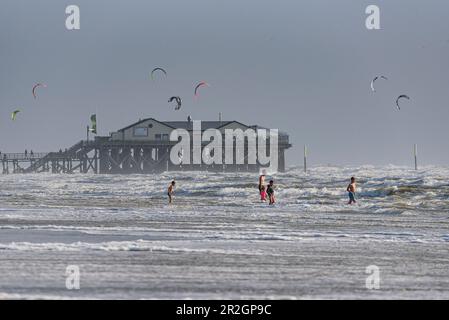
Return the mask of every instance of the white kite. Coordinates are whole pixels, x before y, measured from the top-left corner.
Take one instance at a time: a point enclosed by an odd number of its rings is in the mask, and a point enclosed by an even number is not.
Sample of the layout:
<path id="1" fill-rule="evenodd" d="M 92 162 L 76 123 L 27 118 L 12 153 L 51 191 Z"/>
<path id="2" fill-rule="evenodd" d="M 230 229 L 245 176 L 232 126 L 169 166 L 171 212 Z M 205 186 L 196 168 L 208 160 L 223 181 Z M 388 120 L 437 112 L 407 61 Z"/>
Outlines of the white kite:
<path id="1" fill-rule="evenodd" d="M 372 92 L 376 92 L 375 87 L 374 88 L 375 82 L 379 79 L 389 80 L 388 79 L 388 78 L 384 76 L 376 76 L 371 82 L 371 88 Z"/>

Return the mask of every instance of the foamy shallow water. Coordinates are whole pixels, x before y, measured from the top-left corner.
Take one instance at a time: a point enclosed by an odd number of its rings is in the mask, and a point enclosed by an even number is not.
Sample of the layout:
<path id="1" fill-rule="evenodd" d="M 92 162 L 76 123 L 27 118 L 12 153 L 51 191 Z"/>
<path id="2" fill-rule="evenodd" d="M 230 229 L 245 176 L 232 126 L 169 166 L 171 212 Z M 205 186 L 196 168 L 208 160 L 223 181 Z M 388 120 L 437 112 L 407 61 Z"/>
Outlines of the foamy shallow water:
<path id="1" fill-rule="evenodd" d="M 256 175 L 245 173 L 231 174 L 186 172 L 155 175 L 58 175 L 44 174 L 0 176 L 0 298 L 149 298 L 181 299 L 194 298 L 264 298 L 269 299 L 336 298 L 449 298 L 449 168 L 428 167 L 417 172 L 406 168 L 365 166 L 357 168 L 317 167 L 304 174 L 299 169 L 275 175 L 277 204 L 272 207 L 258 201 Z M 79 265 L 81 272 L 81 290 L 70 291 L 65 288 L 65 270 L 68 265 Z M 370 265 L 379 266 L 381 274 L 381 290 L 367 290 L 365 268 Z M 359 179 L 358 205 L 347 206 L 346 185 L 353 174 Z M 166 188 L 173 177 L 177 180 L 175 205 L 167 206 Z"/>

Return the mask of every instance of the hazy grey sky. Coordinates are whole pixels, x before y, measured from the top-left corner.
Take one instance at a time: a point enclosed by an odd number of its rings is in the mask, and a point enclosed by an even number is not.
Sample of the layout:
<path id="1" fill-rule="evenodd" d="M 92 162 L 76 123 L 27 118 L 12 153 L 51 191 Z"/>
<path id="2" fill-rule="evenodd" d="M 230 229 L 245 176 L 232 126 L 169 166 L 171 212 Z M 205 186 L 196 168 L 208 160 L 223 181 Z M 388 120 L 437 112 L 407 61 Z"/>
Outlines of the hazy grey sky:
<path id="1" fill-rule="evenodd" d="M 134 0 L 120 1 L 104 0 L 40 1 L 1 0 L 0 8 L 0 152 L 29 151 L 52 151 L 67 147 L 84 138 L 90 114 L 98 112 L 99 134 L 106 135 L 143 117 L 153 117 L 160 120 L 184 120 L 189 114 L 195 119 L 217 119 L 220 110 L 225 120 L 237 120 L 249 124 L 257 124 L 289 132 L 293 147 L 286 156 L 288 164 L 302 163 L 302 144 L 309 144 L 311 162 L 325 164 L 411 164 L 412 143 L 420 144 L 421 161 L 430 164 L 448 164 L 449 156 L 449 2 L 445 0 L 418 1 L 296 0 L 215 0 Z M 81 31 L 68 31 L 65 27 L 65 7 L 71 4 L 79 5 L 81 12 Z M 380 5 L 382 30 L 370 31 L 365 28 L 365 8 L 370 4 Z M 150 81 L 149 73 L 156 65 L 166 68 L 169 77 L 162 81 Z M 369 82 L 377 74 L 387 75 L 390 81 L 379 83 L 377 93 L 372 95 Z M 203 90 L 198 101 L 193 100 L 193 86 L 203 79 L 213 86 Z M 183 97 L 183 108 L 176 112 L 166 103 L 171 94 Z M 401 94 L 408 94 L 413 100 L 404 102 L 402 112 L 395 110 L 395 98 Z M 40 90 L 38 100 L 32 99 L 31 88 L 37 82 L 46 82 L 49 88 Z M 23 109 L 16 122 L 10 121 L 10 112 L 17 108 Z"/>

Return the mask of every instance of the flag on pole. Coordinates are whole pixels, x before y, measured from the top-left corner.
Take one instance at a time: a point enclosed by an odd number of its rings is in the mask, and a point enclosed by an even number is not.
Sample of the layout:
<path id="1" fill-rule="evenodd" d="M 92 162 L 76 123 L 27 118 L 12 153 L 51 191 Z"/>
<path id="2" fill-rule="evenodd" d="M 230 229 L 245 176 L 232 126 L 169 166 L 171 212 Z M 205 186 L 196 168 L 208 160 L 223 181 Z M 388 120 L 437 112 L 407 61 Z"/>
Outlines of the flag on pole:
<path id="1" fill-rule="evenodd" d="M 91 115 L 90 119 L 91 121 L 91 125 L 90 132 L 94 133 L 92 134 L 97 134 L 97 125 L 96 114 L 92 114 L 94 115 Z"/>

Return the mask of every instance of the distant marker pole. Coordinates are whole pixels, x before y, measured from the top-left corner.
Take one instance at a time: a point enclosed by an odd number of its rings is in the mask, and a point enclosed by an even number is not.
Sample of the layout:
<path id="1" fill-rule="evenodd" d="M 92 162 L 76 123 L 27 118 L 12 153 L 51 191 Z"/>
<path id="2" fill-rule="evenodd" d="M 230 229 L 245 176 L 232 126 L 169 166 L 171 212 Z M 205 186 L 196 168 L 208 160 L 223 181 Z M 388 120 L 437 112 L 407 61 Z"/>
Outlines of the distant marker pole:
<path id="1" fill-rule="evenodd" d="M 418 153 L 418 148 L 417 144 L 414 144 L 414 156 L 415 166 L 415 170 L 418 170 L 418 163 L 417 159 Z"/>
<path id="2" fill-rule="evenodd" d="M 96 128 L 96 132 L 97 130 L 96 134 L 98 134 L 98 121 L 97 123 L 98 115 L 98 106 L 96 106 L 95 116 Z"/>
<path id="3" fill-rule="evenodd" d="M 304 145 L 304 171 L 306 174 L 307 170 L 307 145 Z"/>

